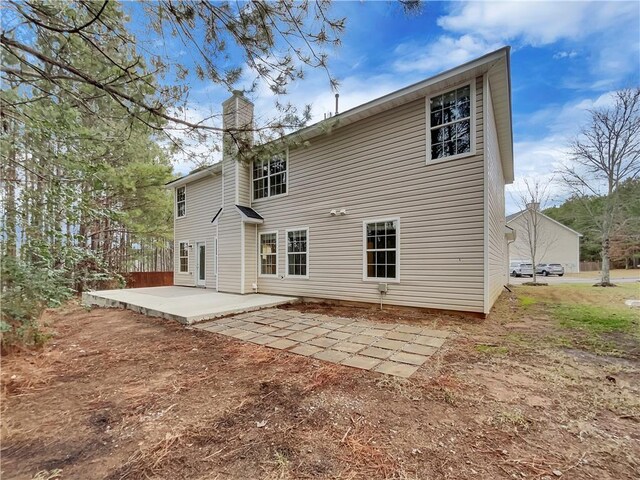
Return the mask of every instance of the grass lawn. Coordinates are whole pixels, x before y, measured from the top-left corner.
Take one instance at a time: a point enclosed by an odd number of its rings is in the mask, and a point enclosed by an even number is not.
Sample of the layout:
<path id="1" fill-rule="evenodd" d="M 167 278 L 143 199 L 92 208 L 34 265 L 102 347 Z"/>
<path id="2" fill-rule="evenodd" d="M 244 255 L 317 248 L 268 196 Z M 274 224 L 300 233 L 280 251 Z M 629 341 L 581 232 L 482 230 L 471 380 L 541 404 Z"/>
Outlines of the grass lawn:
<path id="1" fill-rule="evenodd" d="M 340 366 L 139 315 L 129 311 L 96 309 L 91 312 L 73 304 L 46 313 L 44 320 L 53 338 L 42 350 L 15 352 L 2 359 L 1 475 L 3 479 L 139 479 L 510 479 L 515 478 L 636 479 L 640 461 L 640 314 L 623 306 L 623 301 L 639 294 L 636 283 L 608 289 L 565 284 L 547 287 L 518 286 L 502 296 L 487 320 L 401 309 L 340 307 L 318 304 L 295 306 L 302 311 L 427 326 L 452 331 L 452 337 L 408 380 Z"/>
<path id="2" fill-rule="evenodd" d="M 610 278 L 635 278 L 640 280 L 640 269 L 615 269 L 610 271 Z M 586 272 L 572 273 L 568 273 L 564 276 L 572 278 L 597 278 L 601 275 L 601 271 L 588 271 Z"/>

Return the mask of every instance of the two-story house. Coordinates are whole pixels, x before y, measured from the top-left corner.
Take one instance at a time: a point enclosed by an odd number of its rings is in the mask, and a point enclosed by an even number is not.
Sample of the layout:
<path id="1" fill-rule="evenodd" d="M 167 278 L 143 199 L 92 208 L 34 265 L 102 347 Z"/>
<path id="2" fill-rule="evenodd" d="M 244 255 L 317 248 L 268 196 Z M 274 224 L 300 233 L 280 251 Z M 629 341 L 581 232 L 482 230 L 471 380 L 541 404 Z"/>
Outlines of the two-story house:
<path id="1" fill-rule="evenodd" d="M 294 133 L 284 139 L 282 150 L 267 158 L 247 163 L 238 160 L 232 146 L 224 146 L 222 162 L 193 172 L 168 184 L 175 192 L 175 285 L 203 287 L 217 291 L 244 294 L 257 292 L 315 299 L 378 303 L 487 314 L 507 282 L 507 251 L 504 186 L 513 181 L 513 168 L 509 51 L 508 46 L 468 63 L 352 109 Z M 253 105 L 238 92 L 222 104 L 225 127 L 244 127 L 252 125 Z"/>

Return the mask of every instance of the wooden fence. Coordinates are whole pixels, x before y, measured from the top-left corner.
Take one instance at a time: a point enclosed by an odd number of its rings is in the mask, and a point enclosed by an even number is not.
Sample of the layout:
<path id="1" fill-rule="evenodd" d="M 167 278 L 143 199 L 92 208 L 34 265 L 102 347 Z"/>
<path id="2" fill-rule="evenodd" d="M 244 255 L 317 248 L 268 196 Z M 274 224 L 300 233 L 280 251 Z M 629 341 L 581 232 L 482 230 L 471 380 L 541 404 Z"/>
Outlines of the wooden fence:
<path id="1" fill-rule="evenodd" d="M 597 261 L 584 261 L 580 262 L 580 272 L 599 271 L 600 271 L 601 267 L 601 262 Z"/>
<path id="2" fill-rule="evenodd" d="M 126 281 L 126 288 L 156 287 L 157 286 L 169 286 L 173 285 L 173 271 L 156 271 L 154 272 L 132 272 L 124 274 Z"/>

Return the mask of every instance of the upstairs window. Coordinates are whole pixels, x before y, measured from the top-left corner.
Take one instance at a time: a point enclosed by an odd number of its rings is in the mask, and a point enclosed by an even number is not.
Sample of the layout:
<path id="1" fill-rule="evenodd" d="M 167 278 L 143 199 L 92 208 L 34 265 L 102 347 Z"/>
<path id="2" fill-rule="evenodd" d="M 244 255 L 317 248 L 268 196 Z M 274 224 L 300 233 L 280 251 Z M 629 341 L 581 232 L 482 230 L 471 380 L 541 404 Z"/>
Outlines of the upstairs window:
<path id="1" fill-rule="evenodd" d="M 364 223 L 365 248 L 365 265 L 364 280 L 386 280 L 399 280 L 398 256 L 399 234 L 399 219 L 387 219 L 383 220 L 370 221 Z"/>
<path id="2" fill-rule="evenodd" d="M 178 218 L 186 216 L 186 186 L 176 188 L 176 215 Z"/>
<path id="3" fill-rule="evenodd" d="M 253 161 L 253 199 L 256 200 L 281 195 L 287 193 L 287 162 L 286 153 L 276 155 L 269 159 L 257 160 Z"/>
<path id="4" fill-rule="evenodd" d="M 456 157 L 468 155 L 473 152 L 472 117 L 472 89 L 470 84 L 430 98 L 429 104 L 430 140 L 430 159 L 434 160 L 449 157 Z"/>
<path id="5" fill-rule="evenodd" d="M 294 230 L 287 231 L 287 275 L 289 276 L 308 277 L 308 229 Z"/>
<path id="6" fill-rule="evenodd" d="M 273 276 L 277 275 L 277 249 L 278 237 L 276 232 L 266 232 L 264 233 L 260 233 L 259 256 L 260 268 L 260 276 Z"/>

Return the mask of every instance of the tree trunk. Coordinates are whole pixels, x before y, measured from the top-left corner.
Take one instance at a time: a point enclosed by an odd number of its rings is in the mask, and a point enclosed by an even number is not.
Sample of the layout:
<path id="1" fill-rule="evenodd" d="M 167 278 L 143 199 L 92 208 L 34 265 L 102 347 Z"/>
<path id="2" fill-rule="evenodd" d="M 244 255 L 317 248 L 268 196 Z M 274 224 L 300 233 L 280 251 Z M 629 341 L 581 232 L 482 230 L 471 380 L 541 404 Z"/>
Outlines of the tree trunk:
<path id="1" fill-rule="evenodd" d="M 611 285 L 610 278 L 610 242 L 608 236 L 604 236 L 602 243 L 602 261 L 601 284 L 603 286 L 607 286 Z"/>

